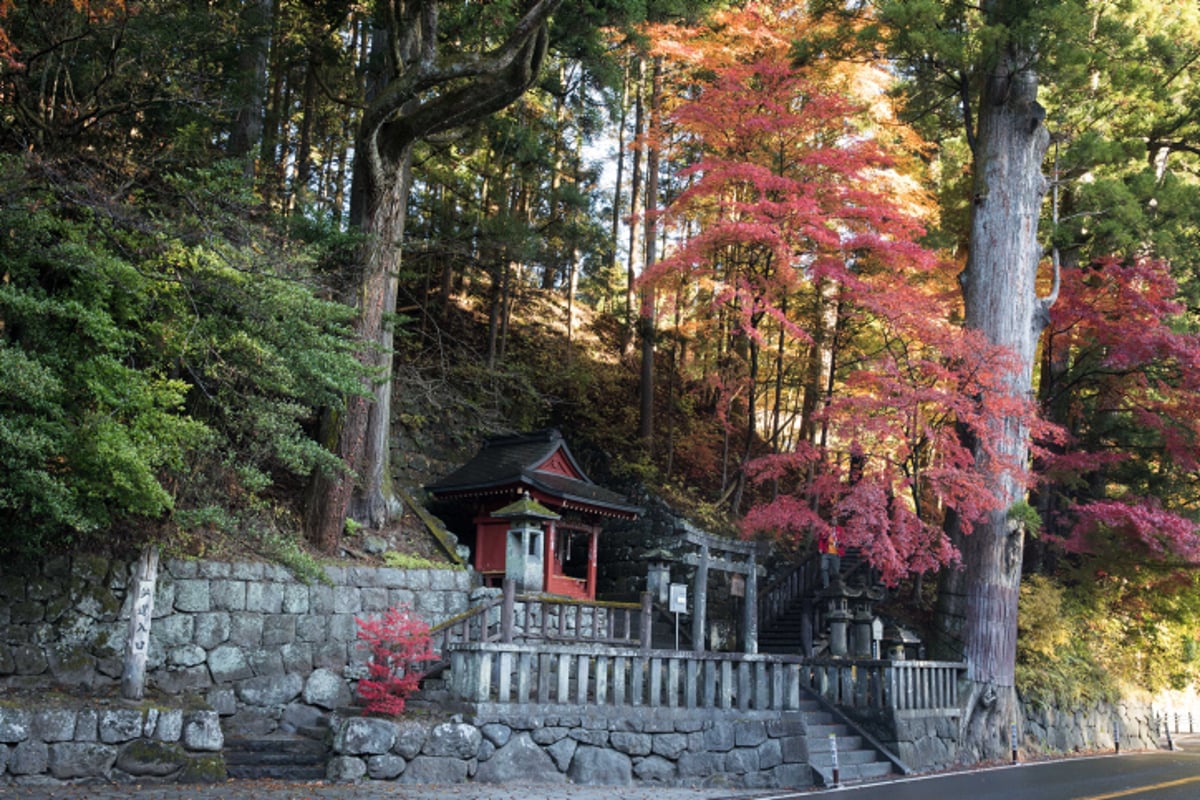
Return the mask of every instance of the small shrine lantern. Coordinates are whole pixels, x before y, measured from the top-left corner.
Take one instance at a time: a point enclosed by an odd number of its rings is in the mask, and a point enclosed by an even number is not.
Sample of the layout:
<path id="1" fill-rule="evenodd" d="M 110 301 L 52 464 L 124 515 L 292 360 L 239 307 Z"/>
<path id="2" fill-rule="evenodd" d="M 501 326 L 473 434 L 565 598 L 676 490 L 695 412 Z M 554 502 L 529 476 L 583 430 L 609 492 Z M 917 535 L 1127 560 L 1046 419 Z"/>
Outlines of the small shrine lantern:
<path id="1" fill-rule="evenodd" d="M 535 501 L 526 490 L 518 500 L 493 512 L 493 517 L 509 520 L 506 545 L 505 578 L 513 581 L 518 591 L 541 593 L 545 588 L 544 578 L 545 568 L 544 522 L 558 520 L 562 517 Z"/>

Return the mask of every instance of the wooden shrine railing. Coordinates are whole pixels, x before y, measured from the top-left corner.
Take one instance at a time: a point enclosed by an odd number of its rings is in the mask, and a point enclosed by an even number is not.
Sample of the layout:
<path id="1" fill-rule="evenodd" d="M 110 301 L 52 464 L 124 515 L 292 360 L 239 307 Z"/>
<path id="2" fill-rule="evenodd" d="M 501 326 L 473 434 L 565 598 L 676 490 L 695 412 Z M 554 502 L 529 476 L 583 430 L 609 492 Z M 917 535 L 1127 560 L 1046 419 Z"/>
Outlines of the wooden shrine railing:
<path id="1" fill-rule="evenodd" d="M 628 647 L 567 645 L 550 643 L 457 643 L 450 648 L 451 692 L 466 703 L 551 704 L 786 711 L 799 709 L 808 691 L 832 703 L 859 709 L 949 711 L 959 708 L 958 678 L 965 670 L 965 664 L 937 662 L 844 661 L 818 662 L 785 656 L 650 650 Z"/>
<path id="2" fill-rule="evenodd" d="M 819 570 L 819 559 L 815 556 L 795 565 L 795 567 L 767 585 L 759 594 L 758 603 L 758 616 L 760 628 L 766 628 L 785 615 L 800 598 L 814 594 L 820 585 Z"/>
<path id="3" fill-rule="evenodd" d="M 803 673 L 804 687 L 833 705 L 845 708 L 871 710 L 883 709 L 907 711 L 957 711 L 960 701 L 959 684 L 967 665 L 957 662 L 823 659 L 806 661 Z"/>
<path id="4" fill-rule="evenodd" d="M 649 594 L 643 596 L 641 604 L 569 600 L 537 595 L 517 595 L 511 582 L 505 581 L 501 594 L 439 624 L 430 630 L 432 647 L 441 657 L 439 666 L 445 666 L 452 646 L 465 644 L 531 642 L 555 642 L 642 647 L 650 641 L 651 609 Z"/>

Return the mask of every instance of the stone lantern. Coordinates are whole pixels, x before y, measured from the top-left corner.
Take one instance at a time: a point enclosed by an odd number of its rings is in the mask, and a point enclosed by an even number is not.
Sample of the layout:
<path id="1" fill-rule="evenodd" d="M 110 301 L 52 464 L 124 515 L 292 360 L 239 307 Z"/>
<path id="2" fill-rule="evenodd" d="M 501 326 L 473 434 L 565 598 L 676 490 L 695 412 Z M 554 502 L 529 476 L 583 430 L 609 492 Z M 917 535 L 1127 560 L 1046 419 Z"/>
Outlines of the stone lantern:
<path id="1" fill-rule="evenodd" d="M 562 518 L 533 499 L 526 490 L 518 500 L 492 513 L 493 517 L 509 520 L 506 546 L 505 579 L 513 581 L 518 592 L 541 593 L 545 587 L 545 540 L 544 523 Z"/>
<path id="2" fill-rule="evenodd" d="M 848 637 L 850 623 L 853 615 L 849 607 L 848 599 L 840 585 L 836 590 L 830 591 L 827 596 L 828 602 L 827 618 L 829 625 L 830 640 L 829 644 L 830 654 L 836 658 L 843 658 L 849 656 Z"/>

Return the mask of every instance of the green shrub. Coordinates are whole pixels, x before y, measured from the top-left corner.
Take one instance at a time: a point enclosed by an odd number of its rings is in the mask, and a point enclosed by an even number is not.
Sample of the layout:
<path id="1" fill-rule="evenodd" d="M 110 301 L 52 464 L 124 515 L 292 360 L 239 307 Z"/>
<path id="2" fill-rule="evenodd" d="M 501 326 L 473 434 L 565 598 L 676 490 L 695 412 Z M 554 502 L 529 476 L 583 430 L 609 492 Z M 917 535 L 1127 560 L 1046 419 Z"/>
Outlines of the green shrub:
<path id="1" fill-rule="evenodd" d="M 435 561 L 416 555 L 392 551 L 383 553 L 383 559 L 386 566 L 399 569 L 436 569 L 463 570 L 463 566 L 446 562 Z"/>
<path id="2" fill-rule="evenodd" d="M 1037 705 L 1056 705 L 1067 707 L 1080 702 L 1103 699 L 1114 700 L 1118 693 L 1113 679 L 1091 650 L 1089 637 L 1080 634 L 1088 628 L 1086 616 L 1068 600 L 1065 590 L 1049 578 L 1041 575 L 1031 575 L 1023 580 L 1020 591 L 1017 649 L 1016 677 L 1018 688 L 1027 700 Z"/>
<path id="3" fill-rule="evenodd" d="M 313 470 L 342 470 L 342 464 L 313 437 L 320 408 L 337 408 L 349 394 L 363 391 L 365 375 L 355 355 L 351 308 L 321 297 L 315 273 L 327 250 L 343 247 L 339 238 L 290 241 L 248 214 L 233 169 L 219 165 L 190 175 L 170 175 L 134 194 L 129 205 L 103 205 L 92 188 L 42 182 L 18 159 L 0 160 L 0 523 L 12 533 L 4 546 L 32 551 L 106 529 L 123 520 L 162 523 L 173 513 L 185 529 L 218 506 L 233 518 L 259 515 L 259 498 L 289 486 L 292 493 Z"/>

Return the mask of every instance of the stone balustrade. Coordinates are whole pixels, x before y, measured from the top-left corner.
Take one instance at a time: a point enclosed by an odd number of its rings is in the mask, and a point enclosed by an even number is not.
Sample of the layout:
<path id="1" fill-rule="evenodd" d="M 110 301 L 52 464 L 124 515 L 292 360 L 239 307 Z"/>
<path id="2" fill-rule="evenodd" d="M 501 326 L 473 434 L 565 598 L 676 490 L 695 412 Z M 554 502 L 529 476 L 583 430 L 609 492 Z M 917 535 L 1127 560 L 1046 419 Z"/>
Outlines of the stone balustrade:
<path id="1" fill-rule="evenodd" d="M 605 706 L 729 709 L 790 711 L 799 708 L 806 691 L 822 697 L 832 704 L 857 709 L 895 709 L 934 713 L 959 711 L 958 681 L 967 668 L 962 663 L 921 661 L 816 660 L 779 655 L 647 650 L 598 644 L 574 645 L 540 642 L 533 644 L 476 641 L 449 645 L 453 694 L 470 703 L 495 701 L 503 704 L 570 703 Z"/>

